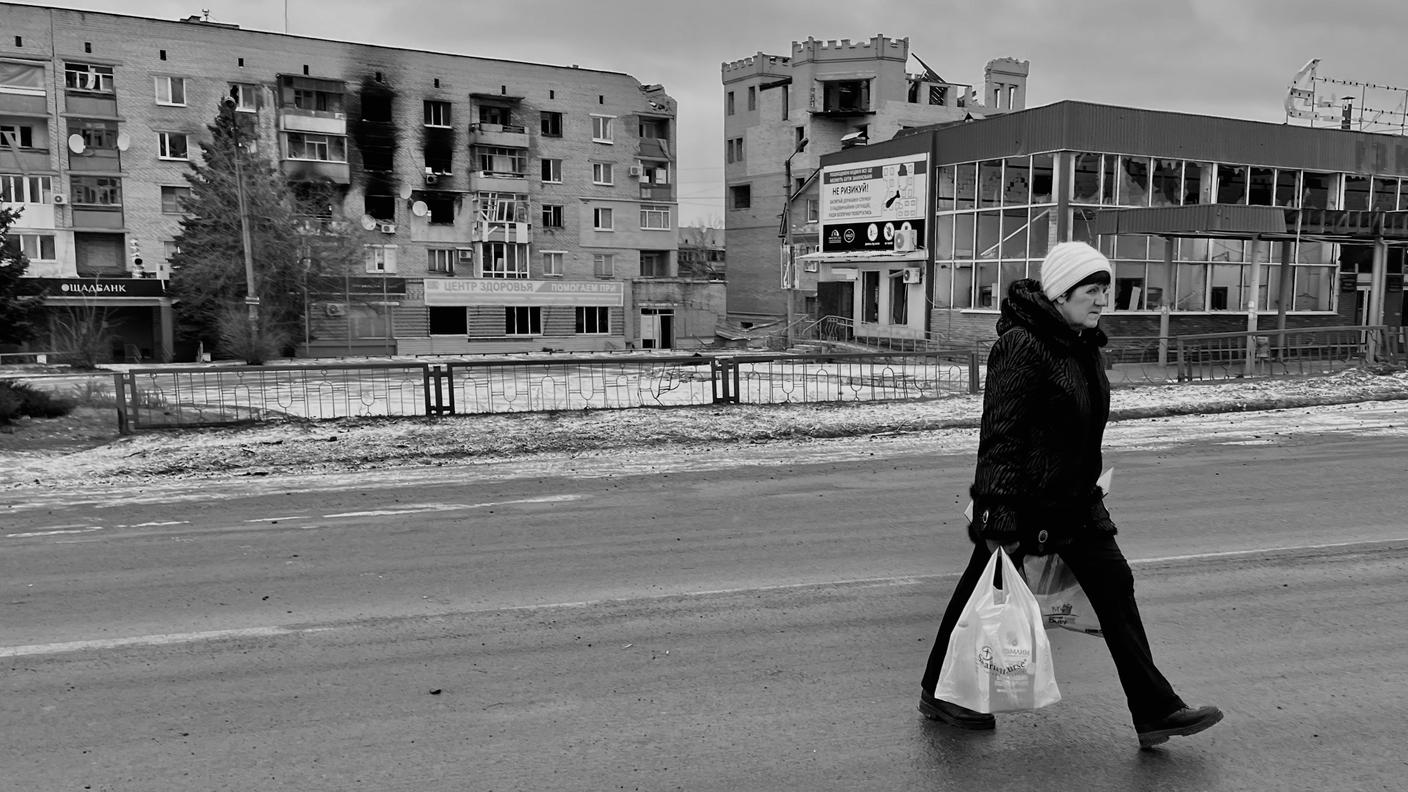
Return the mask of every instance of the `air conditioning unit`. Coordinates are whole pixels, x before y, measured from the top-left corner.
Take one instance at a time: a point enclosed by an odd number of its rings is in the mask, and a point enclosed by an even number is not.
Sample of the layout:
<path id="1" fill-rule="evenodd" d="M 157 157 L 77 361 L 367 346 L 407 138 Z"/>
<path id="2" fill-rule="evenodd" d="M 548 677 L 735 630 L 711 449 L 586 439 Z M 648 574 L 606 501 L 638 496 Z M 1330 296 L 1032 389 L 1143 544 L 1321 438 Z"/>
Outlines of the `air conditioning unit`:
<path id="1" fill-rule="evenodd" d="M 639 178 L 642 174 L 643 170 L 640 165 L 631 165 L 628 169 L 628 176 L 635 178 Z"/>
<path id="2" fill-rule="evenodd" d="M 916 248 L 916 232 L 912 229 L 896 229 L 892 239 L 893 245 L 894 252 L 913 252 Z"/>
<path id="3" fill-rule="evenodd" d="M 377 228 L 382 234 L 392 234 L 396 233 L 396 226 L 392 223 L 378 223 Z"/>
<path id="4" fill-rule="evenodd" d="M 325 312 L 328 317 L 340 317 L 346 315 L 346 305 L 339 303 L 327 303 L 325 306 Z"/>
<path id="5" fill-rule="evenodd" d="M 906 284 L 918 284 L 922 282 L 922 271 L 918 268 L 906 268 L 903 272 L 902 282 Z"/>
<path id="6" fill-rule="evenodd" d="M 54 194 L 52 197 L 52 202 L 57 205 L 62 205 L 67 203 L 67 197 L 61 194 Z"/>
<path id="7" fill-rule="evenodd" d="M 819 272 L 819 263 L 815 261 L 803 261 L 803 268 L 805 272 Z"/>
<path id="8" fill-rule="evenodd" d="M 463 264 L 472 264 L 474 259 L 473 250 L 468 248 L 462 248 L 457 250 L 458 256 L 458 261 Z"/>
<path id="9" fill-rule="evenodd" d="M 424 178 L 425 184 L 430 185 L 435 185 L 438 181 L 438 175 L 431 173 L 427 173 Z"/>

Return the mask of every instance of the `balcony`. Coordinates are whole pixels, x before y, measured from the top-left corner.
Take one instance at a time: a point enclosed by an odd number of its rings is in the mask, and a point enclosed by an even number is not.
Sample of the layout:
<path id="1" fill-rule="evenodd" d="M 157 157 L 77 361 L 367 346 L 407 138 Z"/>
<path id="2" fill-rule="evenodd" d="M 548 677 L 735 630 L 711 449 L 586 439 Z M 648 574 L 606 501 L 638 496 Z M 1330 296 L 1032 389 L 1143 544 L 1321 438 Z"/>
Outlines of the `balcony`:
<path id="1" fill-rule="evenodd" d="M 121 153 L 116 149 L 85 148 L 82 153 L 70 153 L 69 160 L 69 171 L 84 173 L 121 173 Z"/>
<path id="2" fill-rule="evenodd" d="M 526 148 L 530 145 L 526 127 L 517 125 L 480 122 L 470 123 L 470 142 L 477 145 L 522 148 Z"/>
<path id="3" fill-rule="evenodd" d="M 283 159 L 280 163 L 281 169 L 285 176 L 292 181 L 311 182 L 329 182 L 339 184 L 350 184 L 350 169 L 348 163 L 327 161 Z"/>
<path id="4" fill-rule="evenodd" d="M 280 131 L 288 131 L 345 136 L 347 132 L 347 125 L 344 113 L 322 113 L 291 108 L 283 108 L 280 114 Z"/>
<path id="5" fill-rule="evenodd" d="M 529 189 L 529 184 L 525 173 L 497 171 L 477 171 L 471 171 L 471 189 L 475 191 L 487 191 L 517 193 L 527 193 Z"/>

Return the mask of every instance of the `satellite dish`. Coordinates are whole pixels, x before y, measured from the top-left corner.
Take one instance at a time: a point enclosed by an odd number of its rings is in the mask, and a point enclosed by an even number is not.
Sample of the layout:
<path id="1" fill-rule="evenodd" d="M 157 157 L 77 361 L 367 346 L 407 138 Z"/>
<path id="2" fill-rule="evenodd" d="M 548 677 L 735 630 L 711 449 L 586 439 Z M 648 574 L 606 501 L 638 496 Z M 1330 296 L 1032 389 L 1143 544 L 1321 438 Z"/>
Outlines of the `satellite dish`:
<path id="1" fill-rule="evenodd" d="M 429 212 L 428 205 L 423 201 L 418 200 L 412 204 L 411 209 L 412 214 L 418 217 L 425 217 Z"/>
<path id="2" fill-rule="evenodd" d="M 364 230 L 369 231 L 373 230 L 377 224 L 376 220 L 371 215 L 365 214 L 361 217 L 360 224 Z"/>
<path id="3" fill-rule="evenodd" d="M 123 131 L 118 133 L 116 140 L 117 149 L 122 152 L 127 151 L 130 146 L 131 141 L 130 136 L 126 131 Z"/>
<path id="4" fill-rule="evenodd" d="M 399 190 L 399 194 L 402 199 L 409 199 L 412 194 L 412 187 L 408 184 L 403 184 Z"/>
<path id="5" fill-rule="evenodd" d="M 82 136 L 78 134 L 71 134 L 67 140 L 67 146 L 74 154 L 80 154 L 85 150 L 86 146 L 85 142 Z"/>

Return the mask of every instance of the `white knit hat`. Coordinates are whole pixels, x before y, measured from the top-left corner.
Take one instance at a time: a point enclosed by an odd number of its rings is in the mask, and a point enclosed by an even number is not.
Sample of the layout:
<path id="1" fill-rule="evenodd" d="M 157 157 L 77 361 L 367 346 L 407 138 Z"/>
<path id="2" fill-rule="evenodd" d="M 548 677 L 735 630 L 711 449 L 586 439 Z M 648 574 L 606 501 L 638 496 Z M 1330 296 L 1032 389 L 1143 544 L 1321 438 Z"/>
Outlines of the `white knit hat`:
<path id="1" fill-rule="evenodd" d="M 1084 242 L 1063 242 L 1052 247 L 1041 264 L 1040 282 L 1044 294 L 1053 301 L 1090 275 L 1103 272 L 1113 277 L 1112 267 L 1108 259 L 1095 248 Z"/>

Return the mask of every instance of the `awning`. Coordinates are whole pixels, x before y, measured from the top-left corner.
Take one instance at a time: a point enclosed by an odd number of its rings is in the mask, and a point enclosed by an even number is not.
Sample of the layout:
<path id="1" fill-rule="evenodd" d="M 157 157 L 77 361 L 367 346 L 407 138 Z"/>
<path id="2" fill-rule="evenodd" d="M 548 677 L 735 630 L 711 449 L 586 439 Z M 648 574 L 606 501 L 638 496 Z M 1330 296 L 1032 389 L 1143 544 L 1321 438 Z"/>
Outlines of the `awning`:
<path id="1" fill-rule="evenodd" d="M 920 249 L 908 252 L 882 251 L 862 251 L 822 252 L 807 254 L 797 257 L 798 261 L 837 264 L 896 263 L 914 264 L 923 263 L 927 260 L 926 252 Z"/>

